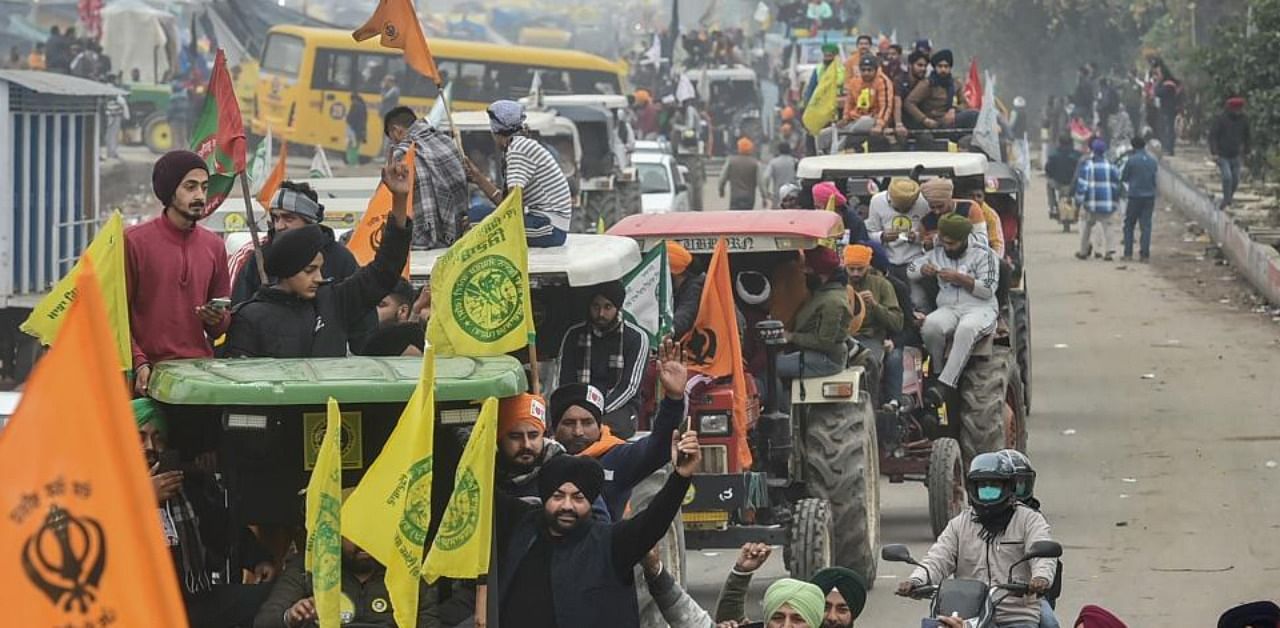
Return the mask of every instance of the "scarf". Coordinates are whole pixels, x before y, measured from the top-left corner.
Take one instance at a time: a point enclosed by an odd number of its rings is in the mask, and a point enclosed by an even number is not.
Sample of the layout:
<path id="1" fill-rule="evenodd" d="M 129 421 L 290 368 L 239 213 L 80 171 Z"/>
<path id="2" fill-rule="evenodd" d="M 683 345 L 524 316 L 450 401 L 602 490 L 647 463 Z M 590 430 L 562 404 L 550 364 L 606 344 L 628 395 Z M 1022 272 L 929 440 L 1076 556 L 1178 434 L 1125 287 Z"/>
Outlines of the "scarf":
<path id="1" fill-rule="evenodd" d="M 519 487 L 535 481 L 544 464 L 555 456 L 565 453 L 563 445 L 547 437 L 544 441 L 543 453 L 530 470 L 520 473 L 515 472 L 501 457 L 499 466 L 505 477 L 504 481 L 511 485 Z"/>
<path id="2" fill-rule="evenodd" d="M 446 248 L 456 241 L 461 232 L 461 221 L 466 215 L 469 199 L 466 176 L 462 163 L 462 155 L 448 134 L 439 131 L 427 119 L 421 118 L 410 127 L 408 142 L 413 144 L 415 165 L 412 214 L 415 218 L 413 243 L 415 247 Z M 395 158 L 400 158 L 408 146 L 402 145 L 396 148 Z"/>
<path id="3" fill-rule="evenodd" d="M 945 79 L 935 72 L 929 75 L 928 79 L 932 87 L 944 87 L 947 91 L 947 108 L 955 106 L 955 96 L 956 92 L 955 87 L 954 77 L 949 75 Z"/>
<path id="4" fill-rule="evenodd" d="M 995 539 L 1004 533 L 1012 519 L 1016 509 L 1016 505 L 998 512 L 981 515 L 976 510 L 972 511 L 972 517 L 974 522 L 978 523 L 983 527 L 980 536 L 983 541 L 989 544 L 993 543 Z"/>
<path id="5" fill-rule="evenodd" d="M 598 459 L 602 457 L 615 447 L 625 444 L 627 442 L 613 435 L 608 425 L 602 425 L 600 439 L 578 454 L 580 456 L 589 457 Z"/>
<path id="6" fill-rule="evenodd" d="M 206 550 L 198 529 L 198 519 L 190 502 L 182 488 L 177 495 L 164 503 L 161 515 L 170 521 L 177 536 L 177 552 L 180 564 L 178 565 L 185 591 L 192 594 L 211 590 L 211 583 L 205 563 Z"/>
<path id="7" fill-rule="evenodd" d="M 579 335 L 578 346 L 582 351 L 583 358 L 577 374 L 579 383 L 592 384 L 591 380 L 593 359 L 592 360 L 593 338 L 598 337 L 603 339 L 609 334 L 617 332 L 618 338 L 615 351 L 609 354 L 607 364 L 609 375 L 609 383 L 607 387 L 601 387 L 606 391 L 617 383 L 625 366 L 625 358 L 623 354 L 623 344 L 624 334 L 621 333 L 622 323 L 621 312 L 614 326 L 603 332 L 598 331 L 590 322 L 586 323 L 587 328 L 586 333 Z"/>

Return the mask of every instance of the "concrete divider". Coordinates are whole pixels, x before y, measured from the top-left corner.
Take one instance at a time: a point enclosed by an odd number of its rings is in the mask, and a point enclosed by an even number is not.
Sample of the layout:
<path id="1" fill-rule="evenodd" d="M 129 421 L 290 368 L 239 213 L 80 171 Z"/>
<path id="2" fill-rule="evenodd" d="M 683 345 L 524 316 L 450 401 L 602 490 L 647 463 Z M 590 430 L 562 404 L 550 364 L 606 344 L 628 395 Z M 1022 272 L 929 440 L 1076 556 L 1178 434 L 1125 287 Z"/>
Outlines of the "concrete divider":
<path id="1" fill-rule="evenodd" d="M 1274 247 L 1252 240 L 1246 230 L 1235 224 L 1227 213 L 1217 209 L 1211 197 L 1173 168 L 1168 160 L 1162 160 L 1157 182 L 1159 193 L 1166 201 L 1185 215 L 1195 220 L 1216 244 L 1221 247 L 1229 260 L 1245 277 L 1272 305 L 1280 306 L 1280 253 Z"/>

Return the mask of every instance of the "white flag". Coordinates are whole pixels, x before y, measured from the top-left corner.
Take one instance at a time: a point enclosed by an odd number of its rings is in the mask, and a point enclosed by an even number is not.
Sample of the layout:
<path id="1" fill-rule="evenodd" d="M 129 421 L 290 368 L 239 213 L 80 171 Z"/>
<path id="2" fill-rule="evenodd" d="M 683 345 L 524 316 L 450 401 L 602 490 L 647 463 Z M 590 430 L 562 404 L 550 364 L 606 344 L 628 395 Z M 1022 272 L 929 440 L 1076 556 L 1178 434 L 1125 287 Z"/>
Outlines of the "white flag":
<path id="1" fill-rule="evenodd" d="M 334 175 L 327 158 L 324 148 L 318 145 L 315 148 L 315 153 L 309 169 L 309 174 L 310 178 L 332 178 Z"/>
<path id="2" fill-rule="evenodd" d="M 541 109 L 543 105 L 542 77 L 541 70 L 535 70 L 531 83 L 528 96 L 529 105 L 529 109 Z"/>
<path id="3" fill-rule="evenodd" d="M 683 103 L 691 99 L 695 99 L 697 96 L 696 90 L 691 80 L 687 74 L 681 74 L 679 82 L 675 94 L 677 102 Z"/>
<path id="4" fill-rule="evenodd" d="M 623 280 L 626 292 L 623 310 L 625 317 L 647 333 L 651 346 L 656 348 L 662 337 L 670 332 L 673 313 L 671 277 L 667 260 L 665 242 L 658 242 L 642 259 L 639 265 L 629 273 Z"/>
<path id="5" fill-rule="evenodd" d="M 261 190 L 273 167 L 272 154 L 272 135 L 271 130 L 268 126 L 267 134 L 258 144 L 247 168 L 247 172 L 251 185 L 251 193 L 256 196 Z"/>
<path id="6" fill-rule="evenodd" d="M 973 145 L 983 151 L 991 159 L 999 160 L 1001 155 L 1000 146 L 998 116 L 995 106 L 995 90 L 996 78 L 989 73 L 985 73 L 985 81 L 983 103 L 975 127 L 972 140 Z"/>
<path id="7" fill-rule="evenodd" d="M 640 61 L 640 65 L 659 65 L 662 59 L 661 42 L 659 35 L 654 33 L 651 46 L 644 54 Z"/>

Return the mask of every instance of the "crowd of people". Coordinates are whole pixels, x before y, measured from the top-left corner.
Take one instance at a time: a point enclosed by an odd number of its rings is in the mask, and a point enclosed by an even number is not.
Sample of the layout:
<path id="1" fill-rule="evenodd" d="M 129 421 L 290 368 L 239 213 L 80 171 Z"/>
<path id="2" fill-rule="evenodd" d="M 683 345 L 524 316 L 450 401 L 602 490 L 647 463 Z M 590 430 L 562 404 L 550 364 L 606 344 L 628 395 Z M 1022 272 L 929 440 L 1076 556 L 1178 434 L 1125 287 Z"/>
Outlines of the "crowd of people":
<path id="1" fill-rule="evenodd" d="M 15 44 L 2 64 L 4 69 L 38 70 L 66 74 L 106 83 L 111 76 L 120 79 L 118 69 L 114 68 L 110 56 L 105 54 L 99 40 L 89 36 L 81 37 L 73 25 L 64 30 L 55 25 L 50 28 L 46 42 L 34 43 L 27 51 Z"/>

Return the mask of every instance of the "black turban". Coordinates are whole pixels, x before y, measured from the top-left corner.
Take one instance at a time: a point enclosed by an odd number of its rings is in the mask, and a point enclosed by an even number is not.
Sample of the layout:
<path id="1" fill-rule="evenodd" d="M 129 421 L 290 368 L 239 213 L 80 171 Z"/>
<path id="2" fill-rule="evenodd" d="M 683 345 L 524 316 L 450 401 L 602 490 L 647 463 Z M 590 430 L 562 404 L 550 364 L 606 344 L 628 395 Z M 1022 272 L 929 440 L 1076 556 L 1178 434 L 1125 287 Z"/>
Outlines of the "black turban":
<path id="1" fill-rule="evenodd" d="M 947 49 L 943 49 L 934 53 L 931 59 L 931 65 L 936 66 L 941 62 L 945 62 L 950 65 L 954 66 L 954 56 L 951 50 Z"/>
<path id="2" fill-rule="evenodd" d="M 565 483 L 573 483 L 589 502 L 593 502 L 599 497 L 604 481 L 604 471 L 599 462 L 593 458 L 563 454 L 554 457 L 543 466 L 538 476 L 538 484 L 539 496 L 544 502 Z"/>
<path id="3" fill-rule="evenodd" d="M 820 570 L 810 579 L 813 584 L 819 587 L 824 595 L 828 594 L 833 588 L 839 590 L 854 617 L 858 617 L 866 605 L 867 589 L 864 579 L 852 570 L 842 567 L 831 567 Z"/>
<path id="4" fill-rule="evenodd" d="M 589 411 L 598 423 L 605 412 L 603 408 L 604 398 L 599 389 L 588 384 L 580 383 L 570 383 L 557 388 L 552 394 L 549 401 L 550 423 L 553 430 L 570 407 L 577 406 Z"/>
<path id="5" fill-rule="evenodd" d="M 620 281 L 611 281 L 595 286 L 592 296 L 603 296 L 612 303 L 617 309 L 622 309 L 625 301 L 626 292 L 624 287 Z"/>
<path id="6" fill-rule="evenodd" d="M 269 276 L 279 279 L 291 277 L 304 269 L 326 245 L 328 238 L 319 225 L 309 225 L 276 234 L 265 252 L 265 271 Z"/>

